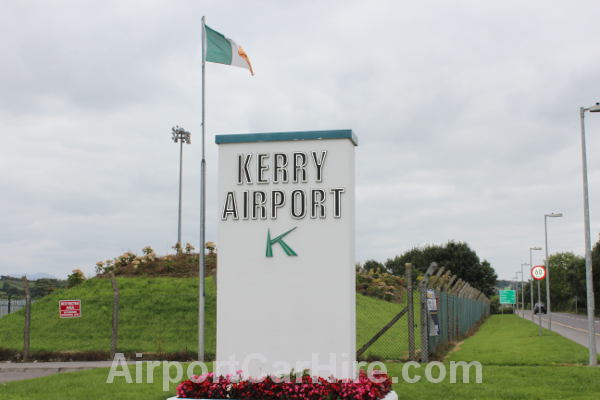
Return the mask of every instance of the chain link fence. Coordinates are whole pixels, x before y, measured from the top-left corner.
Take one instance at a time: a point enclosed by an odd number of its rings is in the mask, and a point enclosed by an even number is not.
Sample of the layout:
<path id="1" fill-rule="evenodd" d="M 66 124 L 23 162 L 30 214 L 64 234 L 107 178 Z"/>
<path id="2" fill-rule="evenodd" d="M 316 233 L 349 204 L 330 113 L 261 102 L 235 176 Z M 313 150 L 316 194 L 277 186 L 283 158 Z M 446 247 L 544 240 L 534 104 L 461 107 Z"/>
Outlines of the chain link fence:
<path id="1" fill-rule="evenodd" d="M 357 358 L 367 360 L 396 360 L 403 361 L 412 360 L 429 361 L 430 356 L 437 358 L 441 357 L 451 345 L 469 335 L 490 313 L 490 301 L 485 295 L 451 273 L 433 263 L 423 276 L 418 277 L 418 284 L 414 287 L 411 264 L 406 264 L 405 269 L 404 285 L 401 289 L 400 301 L 392 302 L 366 297 L 359 297 L 357 309 Z"/>
<path id="2" fill-rule="evenodd" d="M 413 284 L 412 266 L 407 266 L 402 286 L 395 289 L 396 293 L 392 302 L 360 295 L 357 299 L 357 358 L 363 360 L 394 360 L 405 361 L 414 358 L 421 341 L 418 320 L 414 317 L 419 315 L 421 307 L 418 292 Z"/>
<path id="3" fill-rule="evenodd" d="M 13 313 L 19 310 L 25 306 L 25 299 L 0 299 L 0 317 Z"/>
<path id="4" fill-rule="evenodd" d="M 59 319 L 57 300 L 40 300 L 36 310 L 31 339 L 34 352 L 39 350 L 42 343 L 55 343 L 52 350 L 57 353 L 75 348 L 99 357 L 106 357 L 107 353 L 123 352 L 132 354 L 143 352 L 174 359 L 193 359 L 197 354 L 197 315 L 198 293 L 197 280 L 173 278 L 155 279 L 145 278 L 116 280 L 113 275 L 112 279 L 100 279 L 89 283 L 85 289 L 85 299 L 82 303 L 82 319 Z M 423 276 L 415 278 L 410 263 L 405 266 L 406 273 L 401 285 L 397 285 L 391 301 L 364 295 L 357 296 L 357 359 L 362 360 L 419 360 L 427 363 L 430 356 L 437 359 L 453 344 L 468 335 L 490 312 L 490 300 L 479 291 L 434 263 Z M 212 279 L 207 279 L 207 309 L 205 331 L 205 351 L 207 359 L 213 359 L 215 354 L 216 308 L 216 288 Z M 7 334 L 12 332 L 11 339 L 6 341 L 5 346 L 17 349 L 24 343 L 23 359 L 29 354 L 29 312 L 6 318 L 17 318 L 25 323 L 24 332 L 21 323 L 5 330 Z M 20 299 L 11 301 L 11 312 L 24 307 L 26 302 Z M 0 312 L 8 312 L 8 301 L 0 301 Z M 75 288 L 71 294 L 77 298 L 83 289 Z M 152 317 L 148 319 L 148 310 L 152 310 Z"/>
<path id="5" fill-rule="evenodd" d="M 449 271 L 444 272 L 444 267 L 438 268 L 437 264 L 432 263 L 419 286 L 421 305 L 421 341 L 425 344 L 421 350 L 421 362 L 428 362 L 431 355 L 437 358 L 446 352 L 450 346 L 468 336 L 490 313 L 490 300 L 480 291 L 461 279 L 459 279 Z"/>

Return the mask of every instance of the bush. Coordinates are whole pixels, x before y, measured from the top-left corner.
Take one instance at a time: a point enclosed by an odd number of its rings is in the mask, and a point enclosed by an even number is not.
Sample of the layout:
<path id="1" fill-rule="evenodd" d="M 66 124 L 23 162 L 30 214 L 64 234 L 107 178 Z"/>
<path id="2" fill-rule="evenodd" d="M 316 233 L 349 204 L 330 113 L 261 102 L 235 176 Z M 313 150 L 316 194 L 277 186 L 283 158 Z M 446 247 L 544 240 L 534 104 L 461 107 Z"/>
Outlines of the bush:
<path id="1" fill-rule="evenodd" d="M 159 257 L 149 245 L 142 249 L 143 256 L 138 256 L 134 253 L 128 252 L 111 260 L 96 262 L 96 272 L 98 276 L 105 276 L 113 270 L 116 275 L 125 276 L 174 276 L 179 277 L 194 276 L 198 276 L 199 253 L 193 253 L 195 247 L 187 242 L 184 252 L 181 246 L 173 246 L 177 253 Z M 213 275 L 216 273 L 216 263 L 217 253 L 213 251 L 206 254 L 206 276 Z"/>
<path id="2" fill-rule="evenodd" d="M 82 283 L 85 279 L 85 277 L 83 273 L 80 269 L 76 269 L 72 271 L 72 274 L 68 275 L 67 282 L 67 286 L 70 288 L 78 285 Z"/>
<path id="3" fill-rule="evenodd" d="M 370 269 L 366 270 L 358 267 L 356 277 L 356 291 L 361 294 L 368 296 L 399 303 L 402 302 L 403 287 L 404 281 L 402 278 L 395 276 L 381 270 Z"/>

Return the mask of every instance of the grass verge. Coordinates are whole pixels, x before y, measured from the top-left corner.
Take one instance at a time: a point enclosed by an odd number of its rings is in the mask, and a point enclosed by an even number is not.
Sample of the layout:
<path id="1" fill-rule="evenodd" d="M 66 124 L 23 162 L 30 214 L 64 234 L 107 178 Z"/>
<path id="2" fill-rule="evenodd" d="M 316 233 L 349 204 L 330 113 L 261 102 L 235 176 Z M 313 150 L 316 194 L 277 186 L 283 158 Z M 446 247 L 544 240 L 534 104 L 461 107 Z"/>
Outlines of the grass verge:
<path id="1" fill-rule="evenodd" d="M 493 315 L 482 325 L 476 334 L 462 343 L 459 350 L 451 353 L 447 356 L 446 361 L 478 361 L 486 366 L 495 365 L 509 366 L 514 365 L 531 365 L 585 364 L 587 360 L 587 350 L 582 346 L 554 332 L 544 329 L 542 337 L 538 336 L 538 326 L 515 315 Z"/>
<path id="2" fill-rule="evenodd" d="M 416 384 L 402 381 L 402 369 L 404 365 L 400 363 L 386 363 L 389 374 L 401 378 L 394 388 L 402 400 L 421 399 L 536 400 L 562 399 L 593 400 L 600 398 L 600 369 L 583 366 L 564 366 L 570 361 L 579 361 L 584 347 L 546 331 L 545 336 L 537 337 L 537 328 L 533 323 L 511 316 L 491 316 L 474 335 L 463 342 L 458 350 L 450 354 L 444 363 L 447 367 L 450 361 L 480 361 L 483 365 L 483 383 L 474 383 L 474 374 L 470 379 L 470 383 L 462 383 L 462 373 L 458 374 L 458 383 L 451 383 L 449 374 L 439 383 L 428 382 L 425 378 L 425 366 L 410 369 L 411 378 L 416 373 L 423 377 Z M 57 375 L 33 380 L 0 384 L 0 397 L 4 400 L 19 400 L 42 399 L 49 400 L 69 398 L 117 399 L 130 400 L 142 398 L 149 400 L 165 399 L 174 393 L 176 383 L 172 383 L 164 393 L 162 389 L 163 369 L 156 369 L 153 374 L 154 383 L 127 384 L 123 378 L 117 378 L 113 384 L 106 384 L 108 369 L 95 370 Z M 517 365 L 514 355 L 516 351 L 520 355 Z M 434 378 L 439 374 L 437 367 L 433 369 Z M 132 365 L 130 369 L 135 381 L 135 370 Z M 502 350 L 506 351 L 511 357 L 503 357 Z M 172 368 L 171 376 L 175 375 Z"/>

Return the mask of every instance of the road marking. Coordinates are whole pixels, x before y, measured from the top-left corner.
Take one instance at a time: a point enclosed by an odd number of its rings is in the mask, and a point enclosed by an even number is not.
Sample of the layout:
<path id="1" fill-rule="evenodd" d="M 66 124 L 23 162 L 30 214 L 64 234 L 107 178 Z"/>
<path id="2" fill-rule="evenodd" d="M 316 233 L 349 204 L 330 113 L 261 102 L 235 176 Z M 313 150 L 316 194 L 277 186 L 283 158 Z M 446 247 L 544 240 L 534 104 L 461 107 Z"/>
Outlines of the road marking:
<path id="1" fill-rule="evenodd" d="M 586 334 L 590 332 L 586 329 L 578 328 L 565 324 L 561 323 L 557 321 L 553 321 L 553 324 L 559 325 L 565 327 L 578 331 L 586 333 Z M 546 321 L 547 323 L 547 318 L 542 318 L 542 321 Z M 600 333 L 595 333 L 596 336 L 600 337 Z"/>

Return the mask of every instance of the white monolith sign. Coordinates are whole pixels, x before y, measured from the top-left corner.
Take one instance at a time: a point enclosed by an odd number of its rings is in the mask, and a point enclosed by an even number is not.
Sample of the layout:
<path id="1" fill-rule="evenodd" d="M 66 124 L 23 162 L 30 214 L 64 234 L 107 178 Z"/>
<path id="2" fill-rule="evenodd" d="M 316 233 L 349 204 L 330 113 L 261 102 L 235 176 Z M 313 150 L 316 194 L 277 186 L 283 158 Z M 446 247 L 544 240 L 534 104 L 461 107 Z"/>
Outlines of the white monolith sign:
<path id="1" fill-rule="evenodd" d="M 226 373 L 241 369 L 249 376 L 285 373 L 310 368 L 314 374 L 323 376 L 354 377 L 355 344 L 355 242 L 354 151 L 357 141 L 351 130 L 320 131 L 222 135 L 215 136 L 219 148 L 218 193 L 219 220 L 218 227 L 217 320 L 217 371 Z"/>

